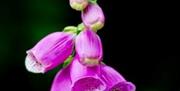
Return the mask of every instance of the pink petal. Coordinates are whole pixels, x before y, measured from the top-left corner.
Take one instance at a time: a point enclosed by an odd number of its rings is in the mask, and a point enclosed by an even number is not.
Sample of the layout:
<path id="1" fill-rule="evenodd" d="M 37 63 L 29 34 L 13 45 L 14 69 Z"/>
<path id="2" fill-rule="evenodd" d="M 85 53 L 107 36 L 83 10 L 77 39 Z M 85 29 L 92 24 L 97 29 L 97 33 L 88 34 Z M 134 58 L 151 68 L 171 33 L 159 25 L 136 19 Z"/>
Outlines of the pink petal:
<path id="1" fill-rule="evenodd" d="M 105 84 L 98 76 L 99 70 L 100 72 L 100 68 L 99 66 L 93 67 L 87 67 L 83 65 L 80 63 L 79 62 L 77 56 L 73 61 L 71 65 L 71 69 L 70 74 L 72 81 L 72 91 L 104 91 L 106 88 Z"/>
<path id="2" fill-rule="evenodd" d="M 53 82 L 51 89 L 51 91 L 71 91 L 71 81 L 69 71 L 69 67 L 62 69 L 57 73 L 57 74 Z"/>
<path id="3" fill-rule="evenodd" d="M 90 28 L 95 31 L 99 30 L 100 29 L 104 26 L 105 19 L 104 14 L 102 10 L 98 4 L 89 4 L 87 8 L 83 11 L 81 15 L 83 23 L 87 26 L 86 27 Z"/>
<path id="4" fill-rule="evenodd" d="M 132 83 L 125 80 L 125 78 L 114 69 L 112 67 L 108 66 L 102 64 L 101 66 L 102 66 L 101 70 L 102 74 L 101 72 L 101 77 L 103 80 L 104 81 L 105 81 L 109 89 L 108 91 L 135 91 L 135 85 Z"/>
<path id="5" fill-rule="evenodd" d="M 74 36 L 76 35 L 65 32 L 54 32 L 56 33 L 49 34 L 49 35 L 45 37 L 40 41 L 31 49 L 27 51 L 27 55 L 25 63 L 27 70 L 34 73 L 43 73 L 54 68 L 58 65 L 64 62 L 64 61 L 72 52 L 74 45 Z"/>
<path id="6" fill-rule="evenodd" d="M 103 54 L 102 45 L 101 41 L 98 35 L 94 32 L 90 30 L 86 29 L 87 30 L 84 30 L 76 37 L 75 44 L 76 51 L 79 56 L 80 60 L 81 63 L 85 65 L 90 66 L 98 65 L 99 63 L 102 59 Z"/>

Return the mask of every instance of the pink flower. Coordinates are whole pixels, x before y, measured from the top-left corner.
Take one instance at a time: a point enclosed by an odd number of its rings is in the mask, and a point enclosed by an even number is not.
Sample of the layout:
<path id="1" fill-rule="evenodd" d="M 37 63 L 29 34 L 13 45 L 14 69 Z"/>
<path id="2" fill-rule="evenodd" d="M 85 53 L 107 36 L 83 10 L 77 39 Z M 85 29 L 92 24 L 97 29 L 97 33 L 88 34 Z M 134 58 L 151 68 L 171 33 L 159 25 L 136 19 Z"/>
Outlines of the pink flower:
<path id="1" fill-rule="evenodd" d="M 89 4 L 85 10 L 83 11 L 81 15 L 82 19 L 83 22 L 85 26 L 95 31 L 99 30 L 100 29 L 104 26 L 105 19 L 104 14 L 102 10 L 99 6 L 98 4 Z"/>
<path id="2" fill-rule="evenodd" d="M 80 63 L 79 62 L 77 56 L 73 61 L 71 67 L 70 74 L 72 82 L 72 91 L 104 91 L 106 88 L 106 86 L 104 82 L 103 82 L 99 76 L 100 70 L 100 66 L 89 67 L 85 66 Z"/>
<path id="3" fill-rule="evenodd" d="M 58 65 L 64 62 L 64 61 L 72 52 L 74 45 L 74 39 L 75 35 L 71 33 L 63 32 L 54 32 L 56 33 L 49 34 L 49 35 L 45 37 L 40 41 L 31 49 L 27 51 L 27 57 L 26 55 L 25 65 L 28 71 L 35 73 L 45 73 L 45 72 L 54 68 Z"/>
<path id="4" fill-rule="evenodd" d="M 78 56 L 76 56 L 70 65 L 69 65 L 58 72 L 58 73 L 55 78 L 52 85 L 51 91 L 135 91 L 135 86 L 133 83 L 126 81 L 124 77 L 115 70 L 112 68 L 104 64 L 102 64 L 92 67 L 88 67 L 81 64 L 78 59 Z"/>
<path id="5" fill-rule="evenodd" d="M 105 84 L 98 75 L 98 74 L 100 70 L 100 66 L 93 67 L 89 67 L 85 66 L 80 63 L 79 62 L 77 56 L 76 56 L 72 62 L 68 67 L 61 70 L 56 76 L 53 82 L 52 86 L 51 91 L 104 91 L 106 89 L 106 85 Z"/>
<path id="6" fill-rule="evenodd" d="M 75 43 L 76 54 L 77 53 L 80 59 L 80 62 L 85 65 L 88 66 L 94 66 L 99 64 L 99 63 L 102 59 L 103 53 L 102 49 L 102 45 L 101 40 L 97 34 L 91 30 L 87 29 L 83 30 L 76 38 Z"/>
<path id="7" fill-rule="evenodd" d="M 125 78 L 114 69 L 112 67 L 102 64 L 101 67 L 101 75 L 100 75 L 101 77 L 108 87 L 108 91 L 135 91 L 135 85 L 132 83 L 125 80 Z"/>

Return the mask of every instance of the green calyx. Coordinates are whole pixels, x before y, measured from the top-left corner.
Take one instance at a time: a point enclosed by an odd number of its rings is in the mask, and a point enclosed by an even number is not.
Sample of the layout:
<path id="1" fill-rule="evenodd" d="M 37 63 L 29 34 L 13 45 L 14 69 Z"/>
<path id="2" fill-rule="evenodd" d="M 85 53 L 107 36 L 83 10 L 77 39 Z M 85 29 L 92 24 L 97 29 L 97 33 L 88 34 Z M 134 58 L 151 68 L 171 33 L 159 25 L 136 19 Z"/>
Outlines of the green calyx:
<path id="1" fill-rule="evenodd" d="M 64 32 L 69 32 L 75 34 L 77 33 L 77 27 L 73 26 L 68 26 L 64 28 L 63 31 Z"/>
<path id="2" fill-rule="evenodd" d="M 78 33 L 84 30 L 85 27 L 83 23 L 82 23 L 78 25 L 77 28 Z"/>
<path id="3" fill-rule="evenodd" d="M 88 0 L 90 3 L 97 4 L 97 0 Z"/>
<path id="4" fill-rule="evenodd" d="M 79 34 L 80 32 L 84 30 L 85 27 L 83 23 L 79 24 L 76 28 L 76 26 L 68 26 L 63 29 L 63 32 L 67 32 L 75 34 Z"/>
<path id="5" fill-rule="evenodd" d="M 74 58 L 71 54 L 64 62 L 63 64 L 63 68 L 69 65 L 73 59 Z"/>

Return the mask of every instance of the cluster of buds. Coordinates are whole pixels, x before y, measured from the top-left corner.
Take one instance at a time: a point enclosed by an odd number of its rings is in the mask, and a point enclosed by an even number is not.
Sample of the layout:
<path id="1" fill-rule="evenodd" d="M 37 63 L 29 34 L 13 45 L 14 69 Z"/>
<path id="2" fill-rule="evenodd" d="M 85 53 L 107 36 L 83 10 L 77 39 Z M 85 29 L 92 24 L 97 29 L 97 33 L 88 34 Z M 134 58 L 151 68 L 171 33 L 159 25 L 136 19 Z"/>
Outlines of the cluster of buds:
<path id="1" fill-rule="evenodd" d="M 48 35 L 38 42 L 34 47 L 27 51 L 27 55 L 25 61 L 25 65 L 27 70 L 34 73 L 45 73 L 53 69 L 59 65 L 64 63 L 64 66 L 57 74 L 52 84 L 51 91 L 135 91 L 135 86 L 133 83 L 129 82 L 120 74 L 113 68 L 102 63 L 103 53 L 102 43 L 100 37 L 96 34 L 97 30 L 100 30 L 104 25 L 105 20 L 103 12 L 99 5 L 95 1 L 89 0 L 70 0 L 70 5 L 73 9 L 81 11 L 82 15 L 82 23 L 77 26 L 68 26 L 64 28 L 62 32 L 55 32 Z"/>
<path id="2" fill-rule="evenodd" d="M 90 0 L 70 0 L 70 6 L 74 9 L 80 11 L 81 11 L 81 17 L 83 22 L 86 27 L 92 29 L 94 31 L 100 30 L 104 25 L 105 20 L 103 11 L 102 10 L 98 4 L 97 5 L 96 1 Z"/>

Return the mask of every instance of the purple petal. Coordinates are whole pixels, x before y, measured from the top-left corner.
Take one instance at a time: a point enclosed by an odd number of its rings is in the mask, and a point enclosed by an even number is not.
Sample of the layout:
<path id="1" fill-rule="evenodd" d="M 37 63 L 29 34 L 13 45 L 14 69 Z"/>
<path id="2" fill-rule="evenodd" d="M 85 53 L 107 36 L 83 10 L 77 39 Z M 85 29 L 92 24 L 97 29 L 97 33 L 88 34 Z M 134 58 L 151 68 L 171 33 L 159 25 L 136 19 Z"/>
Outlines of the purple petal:
<path id="1" fill-rule="evenodd" d="M 62 69 L 57 73 L 57 74 L 53 82 L 51 89 L 51 91 L 71 91 L 71 81 L 69 71 L 69 67 Z"/>
<path id="2" fill-rule="evenodd" d="M 95 31 L 99 30 L 100 29 L 104 26 L 105 19 L 104 14 L 102 10 L 98 4 L 89 4 L 87 8 L 83 11 L 81 15 L 83 23 L 88 27 Z"/>
<path id="3" fill-rule="evenodd" d="M 109 91 L 135 91 L 135 85 L 133 83 L 125 81 L 121 82 L 120 82 L 115 85 L 111 88 L 110 87 Z"/>
<path id="4" fill-rule="evenodd" d="M 27 51 L 27 55 L 25 63 L 27 70 L 31 72 L 38 73 L 43 73 L 47 71 L 52 69 L 64 61 L 72 52 L 74 44 L 74 37 L 75 35 L 70 33 L 64 32 L 57 32 L 50 34 L 37 43 L 33 48 Z"/>
<path id="5" fill-rule="evenodd" d="M 98 66 L 93 67 L 89 67 L 85 66 L 80 63 L 79 62 L 77 56 L 73 61 L 71 65 L 71 69 L 70 74 L 72 81 L 72 91 L 104 91 L 106 88 L 105 84 L 98 76 L 99 70 L 100 72 L 100 67 Z"/>
<path id="6" fill-rule="evenodd" d="M 105 89 L 105 87 L 103 85 L 102 81 L 101 81 L 98 79 L 91 77 L 85 77 L 87 78 L 82 78 L 79 80 L 77 80 L 73 86 L 72 91 L 104 91 Z"/>
<path id="7" fill-rule="evenodd" d="M 109 89 L 109 91 L 135 91 L 135 85 L 133 83 L 129 82 L 126 81 L 125 78 L 114 69 L 110 67 L 105 65 L 100 65 L 102 66 L 101 70 L 102 74 L 101 72 L 101 77 L 103 80 L 104 81 L 105 81 Z"/>
<path id="8" fill-rule="evenodd" d="M 79 56 L 80 60 L 81 63 L 85 65 L 90 66 L 98 65 L 99 63 L 102 59 L 103 53 L 102 48 L 102 44 L 100 39 L 98 35 L 94 32 L 90 30 L 86 29 L 87 30 L 84 30 L 76 37 L 75 44 L 76 51 Z"/>

